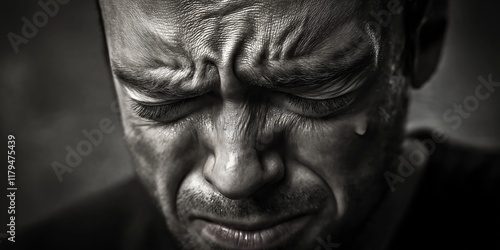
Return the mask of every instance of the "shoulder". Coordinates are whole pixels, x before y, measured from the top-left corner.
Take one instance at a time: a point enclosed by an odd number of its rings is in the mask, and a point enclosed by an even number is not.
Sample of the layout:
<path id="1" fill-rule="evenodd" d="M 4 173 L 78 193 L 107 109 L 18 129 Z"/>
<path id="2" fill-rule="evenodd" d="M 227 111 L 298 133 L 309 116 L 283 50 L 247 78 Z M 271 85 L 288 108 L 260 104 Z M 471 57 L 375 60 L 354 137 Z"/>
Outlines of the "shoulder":
<path id="1" fill-rule="evenodd" d="M 49 218 L 21 232 L 19 238 L 19 246 L 31 247 L 53 249 L 91 249 L 95 248 L 104 249 L 155 249 L 171 244 L 165 224 L 165 220 L 146 191 L 135 178 L 78 202 Z"/>
<path id="2" fill-rule="evenodd" d="M 450 249 L 481 249 L 485 247 L 500 246 L 496 239 L 500 233 L 500 150 L 488 150 L 475 148 L 450 141 L 435 144 L 435 148 L 429 156 L 429 161 L 410 209 L 395 239 L 397 243 L 405 245 L 404 249 L 420 249 L 432 246 Z M 431 140 L 430 133 L 420 132 L 413 135 L 419 140 Z"/>

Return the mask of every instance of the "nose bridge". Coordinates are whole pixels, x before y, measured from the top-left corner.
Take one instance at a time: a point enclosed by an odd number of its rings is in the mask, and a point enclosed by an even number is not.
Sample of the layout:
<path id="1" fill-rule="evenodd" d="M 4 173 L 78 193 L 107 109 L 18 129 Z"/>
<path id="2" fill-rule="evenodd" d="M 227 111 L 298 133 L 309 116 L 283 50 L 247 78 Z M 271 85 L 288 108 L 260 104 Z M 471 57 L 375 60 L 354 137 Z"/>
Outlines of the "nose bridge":
<path id="1" fill-rule="evenodd" d="M 262 129 L 265 118 L 261 115 L 262 111 L 246 102 L 238 90 L 225 92 L 223 88 L 221 92 L 223 100 L 222 106 L 217 115 L 213 117 L 212 145 L 213 158 L 207 161 L 203 171 L 205 178 L 218 192 L 227 197 L 233 199 L 241 199 L 251 195 L 269 183 L 273 183 L 280 179 L 283 175 L 281 159 L 275 155 L 269 157 L 263 152 L 258 150 L 258 142 L 263 143 L 258 138 L 263 137 Z M 269 140 L 262 140 L 268 144 Z M 221 84 L 231 84 L 226 82 Z"/>
<path id="2" fill-rule="evenodd" d="M 217 140 L 222 143 L 220 148 L 233 149 L 242 152 L 251 151 L 257 134 L 257 130 L 252 128 L 258 127 L 259 119 L 252 119 L 255 115 L 255 108 L 250 106 L 248 102 L 248 86 L 237 78 L 233 71 L 231 62 L 219 66 L 220 83 L 219 92 L 223 101 L 222 107 L 215 121 L 217 134 Z M 227 151 L 227 153 L 233 151 Z"/>
<path id="3" fill-rule="evenodd" d="M 259 186 L 264 176 L 264 167 L 260 162 L 259 156 L 254 146 L 255 137 L 255 133 L 249 129 L 250 126 L 248 117 L 250 112 L 240 105 L 228 103 L 223 106 L 215 127 L 216 131 L 216 137 L 214 143 L 214 161 L 207 175 L 210 182 L 223 194 L 232 198 L 242 195 L 243 191 L 252 192 L 255 188 Z M 256 178 L 246 178 L 253 175 Z"/>

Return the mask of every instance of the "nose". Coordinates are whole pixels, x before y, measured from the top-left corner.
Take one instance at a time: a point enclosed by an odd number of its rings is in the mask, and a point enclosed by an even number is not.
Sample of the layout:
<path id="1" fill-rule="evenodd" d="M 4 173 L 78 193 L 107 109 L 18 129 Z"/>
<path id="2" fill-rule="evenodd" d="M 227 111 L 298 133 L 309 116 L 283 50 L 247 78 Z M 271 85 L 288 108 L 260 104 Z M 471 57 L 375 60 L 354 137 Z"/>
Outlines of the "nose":
<path id="1" fill-rule="evenodd" d="M 223 195 L 228 198 L 236 200 L 249 197 L 265 187 L 277 182 L 283 178 L 284 172 L 284 167 L 280 156 L 276 153 L 268 152 L 269 153 L 258 152 L 255 148 L 241 140 L 231 140 L 228 138 L 221 138 L 213 155 L 206 163 L 204 170 L 205 179 Z"/>
<path id="2" fill-rule="evenodd" d="M 245 90 L 235 77 L 221 77 L 221 95 L 225 100 L 215 122 L 212 141 L 213 154 L 208 159 L 203 170 L 205 179 L 224 196 L 234 200 L 246 198 L 265 187 L 277 182 L 283 178 L 285 169 L 280 154 L 265 146 L 272 143 L 273 136 L 269 133 L 264 133 L 259 129 L 257 116 L 251 114 L 252 109 L 243 103 L 241 98 L 244 94 L 238 92 Z"/>

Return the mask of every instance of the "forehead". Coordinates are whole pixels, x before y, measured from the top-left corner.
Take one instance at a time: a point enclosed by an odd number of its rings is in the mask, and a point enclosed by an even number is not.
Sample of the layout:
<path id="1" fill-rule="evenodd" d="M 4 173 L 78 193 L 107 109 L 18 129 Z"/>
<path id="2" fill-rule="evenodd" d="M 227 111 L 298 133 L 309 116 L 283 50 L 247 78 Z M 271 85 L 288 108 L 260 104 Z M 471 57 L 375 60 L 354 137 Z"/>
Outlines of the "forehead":
<path id="1" fill-rule="evenodd" d="M 256 62 L 264 58 L 277 60 L 300 57 L 315 53 L 320 54 L 326 51 L 341 50 L 350 41 L 361 35 L 370 10 L 376 7 L 374 1 L 346 0 L 289 0 L 259 1 L 221 0 L 209 1 L 193 0 L 189 1 L 171 0 L 144 0 L 140 1 L 124 0 L 109 0 L 101 2 L 107 37 L 112 57 L 118 57 L 122 62 L 131 61 L 136 64 L 142 61 L 150 63 L 159 62 L 175 67 L 182 63 L 183 58 L 193 60 L 208 60 L 218 63 L 240 57 Z"/>

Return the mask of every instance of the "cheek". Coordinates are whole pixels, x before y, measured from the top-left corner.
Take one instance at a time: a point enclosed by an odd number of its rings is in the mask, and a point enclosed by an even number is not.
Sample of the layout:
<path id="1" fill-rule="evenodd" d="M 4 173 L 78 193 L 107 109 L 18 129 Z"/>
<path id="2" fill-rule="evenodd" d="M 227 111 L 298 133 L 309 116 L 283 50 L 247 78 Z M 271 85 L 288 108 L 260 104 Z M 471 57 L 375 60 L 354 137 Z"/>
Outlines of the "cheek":
<path id="1" fill-rule="evenodd" d="M 167 215 L 172 215 L 176 213 L 174 203 L 175 205 L 176 195 L 180 184 L 187 174 L 196 167 L 197 162 L 204 157 L 202 148 L 199 144 L 195 130 L 188 123 L 181 125 L 169 128 L 165 126 L 135 126 L 131 124 L 126 124 L 126 139 L 137 164 L 137 172 L 139 176 L 147 186 L 150 192 L 160 201 L 162 208 Z"/>
<path id="2" fill-rule="evenodd" d="M 324 123 L 320 125 L 300 126 L 292 130 L 288 144 L 288 159 L 308 168 L 321 178 L 331 190 L 335 197 L 340 215 L 344 214 L 349 206 L 348 202 L 353 202 L 366 191 L 373 188 L 374 183 L 382 176 L 383 168 L 384 152 L 385 137 L 377 131 L 377 125 L 364 114 L 358 114 L 346 119 Z M 371 125 L 366 131 L 360 131 L 360 122 Z"/>

